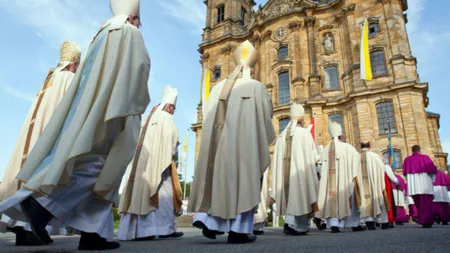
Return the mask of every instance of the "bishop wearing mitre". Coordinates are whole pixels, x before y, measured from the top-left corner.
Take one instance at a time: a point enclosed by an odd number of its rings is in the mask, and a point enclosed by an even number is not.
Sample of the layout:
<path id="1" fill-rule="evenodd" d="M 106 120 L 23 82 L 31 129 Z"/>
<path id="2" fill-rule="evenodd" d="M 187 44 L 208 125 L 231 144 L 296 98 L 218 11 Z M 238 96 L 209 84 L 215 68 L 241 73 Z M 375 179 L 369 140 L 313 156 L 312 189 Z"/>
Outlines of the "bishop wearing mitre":
<path id="1" fill-rule="evenodd" d="M 19 138 L 1 183 L 0 184 L 0 201 L 4 200 L 13 195 L 20 189 L 22 185 L 20 181 L 15 178 L 16 176 L 45 127 L 50 118 L 53 114 L 70 84 L 74 76 L 80 62 L 81 50 L 77 44 L 69 41 L 64 41 L 60 49 L 60 61 L 55 69 L 50 69 L 43 86 L 38 93 L 28 113 L 20 133 Z M 6 228 L 16 234 L 16 245 L 34 245 L 38 243 L 30 231 L 29 225 L 23 222 L 10 219 L 7 215 L 3 215 L 0 221 L 0 231 L 5 232 Z M 56 234 L 59 233 L 59 229 L 52 228 L 48 227 L 49 232 Z"/>
<path id="2" fill-rule="evenodd" d="M 0 213 L 4 213 L 13 219 L 23 221 L 29 221 L 33 233 L 44 246 L 52 241 L 44 227 L 53 221 L 57 221 L 81 233 L 78 250 L 102 250 L 119 248 L 120 244 L 113 241 L 114 229 L 112 207 L 118 204 L 118 191 L 122 177 L 133 156 L 140 132 L 141 117 L 150 102 L 147 85 L 150 67 L 150 60 L 140 31 L 139 0 L 111 0 L 110 5 L 115 16 L 105 22 L 90 44 L 85 58 L 60 103 L 16 177 L 24 186 L 12 196 L 0 203 Z"/>
<path id="3" fill-rule="evenodd" d="M 175 110 L 178 93 L 176 89 L 166 85 L 160 105 L 148 117 L 142 129 L 137 148 L 132 163 L 131 171 L 126 185 L 122 194 L 119 209 L 122 214 L 119 225 L 118 240 L 139 240 L 152 239 L 156 236 L 169 237 L 179 237 L 184 235 L 180 232 L 176 232 L 176 214 L 181 211 L 181 188 L 175 164 L 173 158 L 176 153 L 179 142 L 177 129 L 173 116 Z"/>
<path id="4" fill-rule="evenodd" d="M 257 237 L 252 234 L 254 213 L 255 209 L 261 201 L 261 180 L 270 163 L 269 145 L 275 139 L 275 135 L 272 122 L 272 103 L 264 84 L 251 78 L 251 69 L 257 61 L 257 53 L 250 41 L 245 41 L 236 50 L 233 55 L 236 68 L 227 78 L 214 86 L 207 103 L 203 105 L 203 120 L 201 142 L 188 208 L 188 212 L 196 212 L 194 219 L 194 226 L 203 230 L 203 236 L 214 240 L 218 234 L 229 233 L 228 243 L 238 243 L 253 242 Z"/>
<path id="5" fill-rule="evenodd" d="M 272 162 L 272 180 L 273 186 L 272 197 L 276 202 L 278 209 L 279 215 L 286 215 L 284 229 L 284 234 L 298 236 L 305 235 L 309 232 L 311 219 L 318 210 L 318 178 L 316 164 L 320 159 L 317 149 L 310 131 L 305 128 L 304 117 L 305 112 L 303 106 L 294 102 L 291 107 L 290 114 L 290 122 L 277 139 Z"/>
<path id="6" fill-rule="evenodd" d="M 322 164 L 322 168 L 318 200 L 319 210 L 316 215 L 316 217 L 327 220 L 327 227 L 330 228 L 332 233 L 339 233 L 341 228 L 352 228 L 353 231 L 360 231 L 366 228 L 360 226 L 360 213 L 362 189 L 360 185 L 362 181 L 361 176 L 361 157 L 358 151 L 351 145 L 343 142 L 343 133 L 342 128 L 338 122 L 330 122 L 329 127 L 329 132 L 331 139 L 328 145 L 325 147 L 321 156 Z"/>
<path id="7" fill-rule="evenodd" d="M 375 222 L 381 223 L 382 229 L 387 229 L 389 228 L 387 211 L 391 208 L 387 194 L 384 175 L 385 176 L 384 164 L 380 156 L 372 151 L 370 142 L 361 143 L 361 175 L 362 181 L 361 186 L 364 192 L 362 204 L 364 205 L 362 209 L 361 217 L 365 222 L 369 230 L 375 230 Z"/>

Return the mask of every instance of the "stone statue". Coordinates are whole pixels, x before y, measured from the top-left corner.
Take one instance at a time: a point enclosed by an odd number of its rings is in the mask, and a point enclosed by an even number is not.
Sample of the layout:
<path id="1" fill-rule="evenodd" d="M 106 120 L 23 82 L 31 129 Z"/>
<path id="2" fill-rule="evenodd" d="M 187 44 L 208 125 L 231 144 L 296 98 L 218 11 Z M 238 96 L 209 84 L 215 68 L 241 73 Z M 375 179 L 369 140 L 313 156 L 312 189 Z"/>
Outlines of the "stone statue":
<path id="1" fill-rule="evenodd" d="M 330 53 L 334 51 L 334 41 L 332 35 L 329 33 L 328 32 L 325 36 L 323 43 L 323 45 L 325 53 Z"/>

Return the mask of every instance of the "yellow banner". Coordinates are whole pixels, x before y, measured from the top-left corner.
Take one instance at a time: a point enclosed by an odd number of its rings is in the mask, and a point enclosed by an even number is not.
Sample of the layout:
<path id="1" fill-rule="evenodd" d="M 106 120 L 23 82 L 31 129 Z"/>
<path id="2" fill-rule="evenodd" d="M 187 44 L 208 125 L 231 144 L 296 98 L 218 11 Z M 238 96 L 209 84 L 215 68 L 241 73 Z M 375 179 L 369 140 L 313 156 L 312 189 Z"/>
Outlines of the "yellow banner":
<path id="1" fill-rule="evenodd" d="M 372 72 L 370 59 L 369 46 L 369 23 L 367 19 L 364 22 L 364 26 L 363 26 L 361 38 L 360 57 L 360 62 L 361 70 L 360 68 L 361 75 L 361 79 L 369 81 L 372 80 Z"/>
<path id="2" fill-rule="evenodd" d="M 185 153 L 187 152 L 188 144 L 188 134 L 189 134 L 187 131 L 186 136 L 183 147 L 182 152 Z"/>

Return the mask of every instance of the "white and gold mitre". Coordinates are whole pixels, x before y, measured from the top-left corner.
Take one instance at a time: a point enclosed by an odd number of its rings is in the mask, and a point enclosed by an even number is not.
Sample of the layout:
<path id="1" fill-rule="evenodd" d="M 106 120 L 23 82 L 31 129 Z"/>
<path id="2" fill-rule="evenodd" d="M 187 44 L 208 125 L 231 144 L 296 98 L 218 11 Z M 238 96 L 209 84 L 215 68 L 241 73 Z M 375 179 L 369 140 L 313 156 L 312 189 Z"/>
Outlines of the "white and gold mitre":
<path id="1" fill-rule="evenodd" d="M 235 51 L 233 55 L 236 65 L 242 65 L 247 66 L 251 68 L 252 67 L 256 64 L 258 56 L 257 57 L 257 52 L 253 45 L 247 40 L 241 44 L 240 45 Z"/>
<path id="2" fill-rule="evenodd" d="M 338 137 L 338 136 L 342 136 L 342 128 L 340 124 L 334 121 L 329 123 L 329 133 L 332 139 L 333 138 Z"/>
<path id="3" fill-rule="evenodd" d="M 290 111 L 290 116 L 291 120 L 300 120 L 304 118 L 305 112 L 305 111 L 302 105 L 294 102 L 291 106 Z"/>
<path id="4" fill-rule="evenodd" d="M 178 92 L 176 88 L 172 88 L 168 83 L 164 88 L 162 97 L 161 102 L 162 107 L 164 107 L 164 105 L 169 104 L 173 105 L 176 107 Z"/>
<path id="5" fill-rule="evenodd" d="M 132 15 L 133 16 L 140 16 L 140 0 L 110 0 L 110 6 L 114 16 L 124 15 L 128 16 Z"/>
<path id="6" fill-rule="evenodd" d="M 79 45 L 75 43 L 68 41 L 64 41 L 60 49 L 60 59 L 61 61 L 74 62 L 79 63 L 80 61 L 81 53 L 81 49 Z"/>

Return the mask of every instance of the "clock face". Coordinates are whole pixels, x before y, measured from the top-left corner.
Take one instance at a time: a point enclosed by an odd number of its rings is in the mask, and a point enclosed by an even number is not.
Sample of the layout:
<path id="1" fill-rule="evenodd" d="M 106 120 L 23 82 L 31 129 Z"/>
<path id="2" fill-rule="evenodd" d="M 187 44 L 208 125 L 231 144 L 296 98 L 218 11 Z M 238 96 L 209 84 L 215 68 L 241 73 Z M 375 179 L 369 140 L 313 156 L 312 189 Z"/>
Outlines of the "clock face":
<path id="1" fill-rule="evenodd" d="M 283 39 L 287 34 L 287 29 L 285 27 L 282 27 L 278 28 L 275 32 L 274 37 L 279 40 Z"/>

